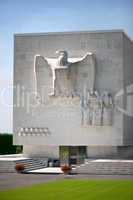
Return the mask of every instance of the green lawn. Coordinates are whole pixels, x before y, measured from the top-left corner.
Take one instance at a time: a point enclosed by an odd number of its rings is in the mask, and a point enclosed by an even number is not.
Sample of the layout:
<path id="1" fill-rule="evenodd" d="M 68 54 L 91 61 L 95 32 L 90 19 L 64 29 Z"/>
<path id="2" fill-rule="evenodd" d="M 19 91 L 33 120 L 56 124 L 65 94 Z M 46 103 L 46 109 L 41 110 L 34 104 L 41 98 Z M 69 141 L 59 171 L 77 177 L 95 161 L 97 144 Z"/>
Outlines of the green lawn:
<path id="1" fill-rule="evenodd" d="M 88 200 L 92 199 L 95 200 L 133 200 L 133 180 L 89 180 L 83 179 L 85 180 L 64 179 L 66 180 L 60 180 L 47 183 L 39 184 L 31 186 L 18 188 L 0 192 L 0 200 L 57 200 Z"/>

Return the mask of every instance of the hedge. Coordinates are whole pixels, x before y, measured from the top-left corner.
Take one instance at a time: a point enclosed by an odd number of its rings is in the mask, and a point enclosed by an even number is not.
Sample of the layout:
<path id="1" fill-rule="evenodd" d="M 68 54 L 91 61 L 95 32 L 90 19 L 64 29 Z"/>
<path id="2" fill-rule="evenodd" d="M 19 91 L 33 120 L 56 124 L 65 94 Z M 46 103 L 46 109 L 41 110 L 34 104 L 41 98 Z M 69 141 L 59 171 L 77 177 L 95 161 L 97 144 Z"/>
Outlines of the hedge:
<path id="1" fill-rule="evenodd" d="M 22 146 L 13 145 L 13 136 L 14 135 L 10 134 L 4 133 L 6 134 L 0 134 L 0 152 L 1 156 L 3 154 L 11 154 L 22 153 Z"/>

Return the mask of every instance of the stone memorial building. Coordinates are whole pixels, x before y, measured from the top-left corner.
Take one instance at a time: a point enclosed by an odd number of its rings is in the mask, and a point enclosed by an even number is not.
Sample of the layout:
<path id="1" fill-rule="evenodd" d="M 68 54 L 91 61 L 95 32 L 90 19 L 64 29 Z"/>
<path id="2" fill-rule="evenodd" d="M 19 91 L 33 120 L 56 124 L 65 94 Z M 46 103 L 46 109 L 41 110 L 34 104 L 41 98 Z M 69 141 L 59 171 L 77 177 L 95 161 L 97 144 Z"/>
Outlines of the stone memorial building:
<path id="1" fill-rule="evenodd" d="M 14 39 L 14 105 L 13 116 L 14 144 L 19 145 L 23 145 L 23 154 L 30 156 L 38 156 L 60 159 L 61 162 L 78 163 L 82 163 L 85 158 L 93 158 L 91 157 L 106 158 L 131 157 L 133 150 L 133 41 L 121 30 L 113 30 L 109 31 L 91 31 L 43 33 L 37 33 L 15 34 Z"/>

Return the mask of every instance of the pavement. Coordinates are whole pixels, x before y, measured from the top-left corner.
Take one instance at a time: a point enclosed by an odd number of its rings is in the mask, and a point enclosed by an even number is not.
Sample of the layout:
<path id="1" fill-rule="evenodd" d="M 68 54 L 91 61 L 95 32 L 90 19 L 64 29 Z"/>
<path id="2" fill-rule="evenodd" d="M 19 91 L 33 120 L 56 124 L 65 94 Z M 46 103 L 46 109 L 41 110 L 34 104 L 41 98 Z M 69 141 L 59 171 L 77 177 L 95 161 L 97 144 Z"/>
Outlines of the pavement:
<path id="1" fill-rule="evenodd" d="M 38 174 L 42 173 L 46 174 L 44 173 L 49 174 L 63 174 L 63 173 L 60 167 L 47 167 L 43 168 L 34 170 L 28 171 L 28 173 L 40 173 Z"/>
<path id="2" fill-rule="evenodd" d="M 57 180 L 68 179 L 116 179 L 114 180 L 123 179 L 123 180 L 132 179 L 133 181 L 133 175 L 85 175 L 77 174 L 73 175 L 55 174 L 27 174 L 9 173 L 0 173 L 0 190 L 6 190 L 19 187 L 28 186 L 35 184 L 44 183 Z"/>

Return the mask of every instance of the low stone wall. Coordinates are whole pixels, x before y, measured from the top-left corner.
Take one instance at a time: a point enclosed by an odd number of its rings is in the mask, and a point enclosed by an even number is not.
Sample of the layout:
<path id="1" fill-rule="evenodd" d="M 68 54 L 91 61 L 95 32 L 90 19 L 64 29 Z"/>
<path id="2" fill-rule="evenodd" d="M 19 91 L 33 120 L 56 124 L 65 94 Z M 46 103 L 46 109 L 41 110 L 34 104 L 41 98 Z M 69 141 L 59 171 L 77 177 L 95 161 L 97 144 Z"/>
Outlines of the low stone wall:
<path id="1" fill-rule="evenodd" d="M 7 172 L 5 173 L 10 172 L 16 172 L 15 169 L 15 162 L 13 161 L 6 161 L 0 160 L 0 173 L 3 172 Z"/>
<path id="2" fill-rule="evenodd" d="M 72 171 L 79 174 L 83 174 L 104 175 L 133 175 L 133 160 L 110 160 L 106 159 L 104 160 L 100 159 L 96 159 L 98 160 L 89 160 L 84 163 L 84 164 L 74 167 L 76 168 Z"/>

